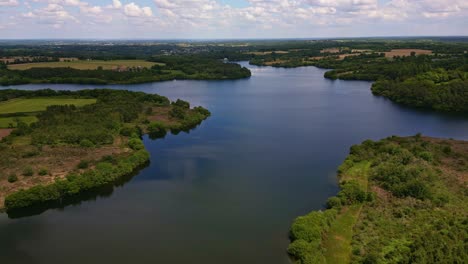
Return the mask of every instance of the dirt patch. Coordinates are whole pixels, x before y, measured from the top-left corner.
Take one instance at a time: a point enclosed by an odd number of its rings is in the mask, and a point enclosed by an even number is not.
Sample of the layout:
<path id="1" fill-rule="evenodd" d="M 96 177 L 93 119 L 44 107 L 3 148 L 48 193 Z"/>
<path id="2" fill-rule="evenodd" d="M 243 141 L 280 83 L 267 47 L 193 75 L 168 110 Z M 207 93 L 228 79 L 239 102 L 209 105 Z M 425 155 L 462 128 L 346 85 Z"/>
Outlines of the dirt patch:
<path id="1" fill-rule="evenodd" d="M 359 53 L 353 53 L 351 54 L 342 54 L 338 55 L 338 59 L 341 60 L 345 59 L 346 57 L 350 57 L 362 55 Z"/>
<path id="2" fill-rule="evenodd" d="M 162 122 L 168 126 L 176 125 L 177 121 L 171 119 L 169 113 L 171 109 L 170 105 L 169 107 L 153 107 L 152 109 L 152 113 L 148 118 L 149 121 L 151 122 L 158 121 Z"/>
<path id="3" fill-rule="evenodd" d="M 378 186 L 372 186 L 371 188 L 373 193 L 374 192 L 377 196 L 378 198 L 384 200 L 384 201 L 388 201 L 392 196 L 393 195 L 389 192 Z"/>
<path id="4" fill-rule="evenodd" d="M 399 57 L 406 56 L 411 56 L 412 52 L 414 52 L 416 56 L 417 55 L 431 55 L 433 54 L 431 50 L 415 49 L 394 49 L 389 52 L 383 52 L 385 53 L 385 57 L 390 58 L 392 58 L 396 56 L 401 56 Z"/>
<path id="5" fill-rule="evenodd" d="M 10 135 L 13 130 L 14 129 L 0 129 L 0 140 L 9 135 Z"/>
<path id="6" fill-rule="evenodd" d="M 288 62 L 287 60 L 274 60 L 276 61 L 271 61 L 265 62 L 265 65 L 270 66 L 283 63 Z"/>
<path id="7" fill-rule="evenodd" d="M 323 49 L 319 52 L 322 53 L 340 53 L 341 51 L 341 49 L 339 48 L 326 48 L 328 49 Z"/>

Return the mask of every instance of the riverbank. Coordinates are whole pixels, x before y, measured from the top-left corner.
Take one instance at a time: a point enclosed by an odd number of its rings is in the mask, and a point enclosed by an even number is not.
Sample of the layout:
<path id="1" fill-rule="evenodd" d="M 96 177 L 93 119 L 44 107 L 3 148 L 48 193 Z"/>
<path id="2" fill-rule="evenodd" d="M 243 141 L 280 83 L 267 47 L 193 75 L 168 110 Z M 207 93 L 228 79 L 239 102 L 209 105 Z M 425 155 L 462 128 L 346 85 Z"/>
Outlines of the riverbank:
<path id="1" fill-rule="evenodd" d="M 468 235 L 466 231 L 466 207 L 468 203 L 466 196 L 468 176 L 468 142 L 416 136 L 407 138 L 393 137 L 375 142 L 369 140 L 351 148 L 350 154 L 339 168 L 340 192 L 334 197 L 329 198 L 327 203 L 328 209 L 324 211 L 316 211 L 296 219 L 291 228 L 291 243 L 288 248 L 288 253 L 294 258 L 296 263 L 325 263 L 432 262 L 447 261 L 464 263 L 468 258 L 464 248 L 464 242 Z"/>

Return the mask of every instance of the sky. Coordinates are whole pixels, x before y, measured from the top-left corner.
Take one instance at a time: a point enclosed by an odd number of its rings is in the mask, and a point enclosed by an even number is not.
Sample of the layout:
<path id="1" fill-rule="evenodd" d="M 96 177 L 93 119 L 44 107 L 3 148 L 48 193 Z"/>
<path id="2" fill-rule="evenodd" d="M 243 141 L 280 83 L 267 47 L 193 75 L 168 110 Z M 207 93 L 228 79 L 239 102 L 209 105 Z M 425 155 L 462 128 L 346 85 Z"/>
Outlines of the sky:
<path id="1" fill-rule="evenodd" d="M 51 38 L 64 39 L 68 38 L 105 39 L 215 39 L 258 38 L 322 38 L 345 37 L 394 36 L 468 36 L 468 0 L 0 0 L 0 39 L 38 39 Z"/>

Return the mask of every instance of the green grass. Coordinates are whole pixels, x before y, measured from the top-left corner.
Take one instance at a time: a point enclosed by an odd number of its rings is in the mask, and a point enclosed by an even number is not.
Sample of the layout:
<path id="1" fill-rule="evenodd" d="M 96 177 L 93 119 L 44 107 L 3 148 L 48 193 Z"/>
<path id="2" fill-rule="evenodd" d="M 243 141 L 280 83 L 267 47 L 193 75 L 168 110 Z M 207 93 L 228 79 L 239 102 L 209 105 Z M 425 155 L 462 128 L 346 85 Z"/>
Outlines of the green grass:
<path id="1" fill-rule="evenodd" d="M 354 165 L 341 175 L 341 181 L 348 180 L 356 180 L 364 190 L 367 190 L 368 182 L 368 174 L 370 169 L 371 163 L 370 161 L 361 161 L 363 162 L 355 163 Z"/>
<path id="2" fill-rule="evenodd" d="M 96 70 L 99 66 L 106 70 L 110 70 L 118 66 L 135 67 L 140 66 L 144 68 L 149 68 L 157 64 L 162 65 L 164 64 L 140 60 L 110 60 L 112 61 L 94 60 L 87 61 L 77 60 L 79 61 L 63 62 L 47 62 L 33 63 L 17 64 L 9 65 L 8 68 L 12 70 L 25 70 L 33 68 L 55 68 L 68 67 L 81 70 Z"/>
<path id="3" fill-rule="evenodd" d="M 83 99 L 61 98 L 34 98 L 30 99 L 16 99 L 10 100 L 0 103 L 0 114 L 22 113 L 31 112 L 44 111 L 48 106 L 55 105 L 69 105 L 82 106 L 95 103 L 97 99 Z"/>
<path id="4" fill-rule="evenodd" d="M 0 117 L 0 128 L 10 128 L 10 124 L 12 124 L 14 128 L 15 127 L 17 126 L 17 120 L 28 124 L 28 125 L 37 121 L 37 118 L 34 116 L 21 116 L 19 117 Z"/>
<path id="5" fill-rule="evenodd" d="M 336 219 L 331 225 L 329 231 L 326 236 L 323 242 L 323 246 L 326 250 L 324 255 L 328 263 L 333 263 L 337 264 L 344 263 L 350 263 L 350 260 L 352 252 L 352 248 L 351 244 L 353 235 L 353 228 L 359 216 L 360 211 L 363 205 L 360 204 L 344 207 L 342 212 L 338 215 Z"/>
<path id="6" fill-rule="evenodd" d="M 331 225 L 326 237 L 323 241 L 323 246 L 326 250 L 324 255 L 328 263 L 350 263 L 352 252 L 352 248 L 351 244 L 353 236 L 353 229 L 359 217 L 363 204 L 356 204 L 343 207 L 341 211 L 337 216 L 335 220 Z M 364 190 L 367 190 L 368 182 L 368 178 L 371 162 L 367 161 L 363 161 L 358 163 L 357 163 L 341 175 L 341 181 L 346 180 L 356 180 L 362 186 Z"/>

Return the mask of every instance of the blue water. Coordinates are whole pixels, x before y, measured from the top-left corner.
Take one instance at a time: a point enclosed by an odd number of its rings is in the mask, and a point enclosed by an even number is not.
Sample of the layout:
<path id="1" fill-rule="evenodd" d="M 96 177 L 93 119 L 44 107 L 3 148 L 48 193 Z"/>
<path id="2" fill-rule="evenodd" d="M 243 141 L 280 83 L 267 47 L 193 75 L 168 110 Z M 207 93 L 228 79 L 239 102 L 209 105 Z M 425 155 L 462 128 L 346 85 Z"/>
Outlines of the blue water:
<path id="1" fill-rule="evenodd" d="M 311 67 L 288 69 L 248 66 L 254 75 L 249 79 L 233 81 L 176 81 L 138 85 L 104 86 L 109 88 L 134 90 L 161 94 L 173 99 L 180 98 L 208 108 L 212 113 L 211 117 L 194 130 L 154 141 L 145 137 L 144 142 L 152 156 L 150 164 L 124 185 L 116 188 L 112 194 L 60 209 L 51 209 L 39 215 L 10 220 L 6 214 L 0 214 L 0 263 L 239 263 L 289 263 L 285 250 L 288 244 L 288 229 L 294 218 L 315 209 L 322 208 L 327 198 L 337 192 L 336 169 L 346 156 L 350 146 L 366 139 L 378 139 L 393 135 L 413 135 L 419 132 L 429 136 L 462 139 L 468 139 L 468 118 L 447 115 L 401 107 L 383 98 L 375 97 L 369 92 L 371 83 L 358 81 L 331 81 L 323 78 L 324 70 Z M 97 87 L 86 85 L 22 85 L 11 88 L 26 89 L 46 88 L 75 90 Z"/>

